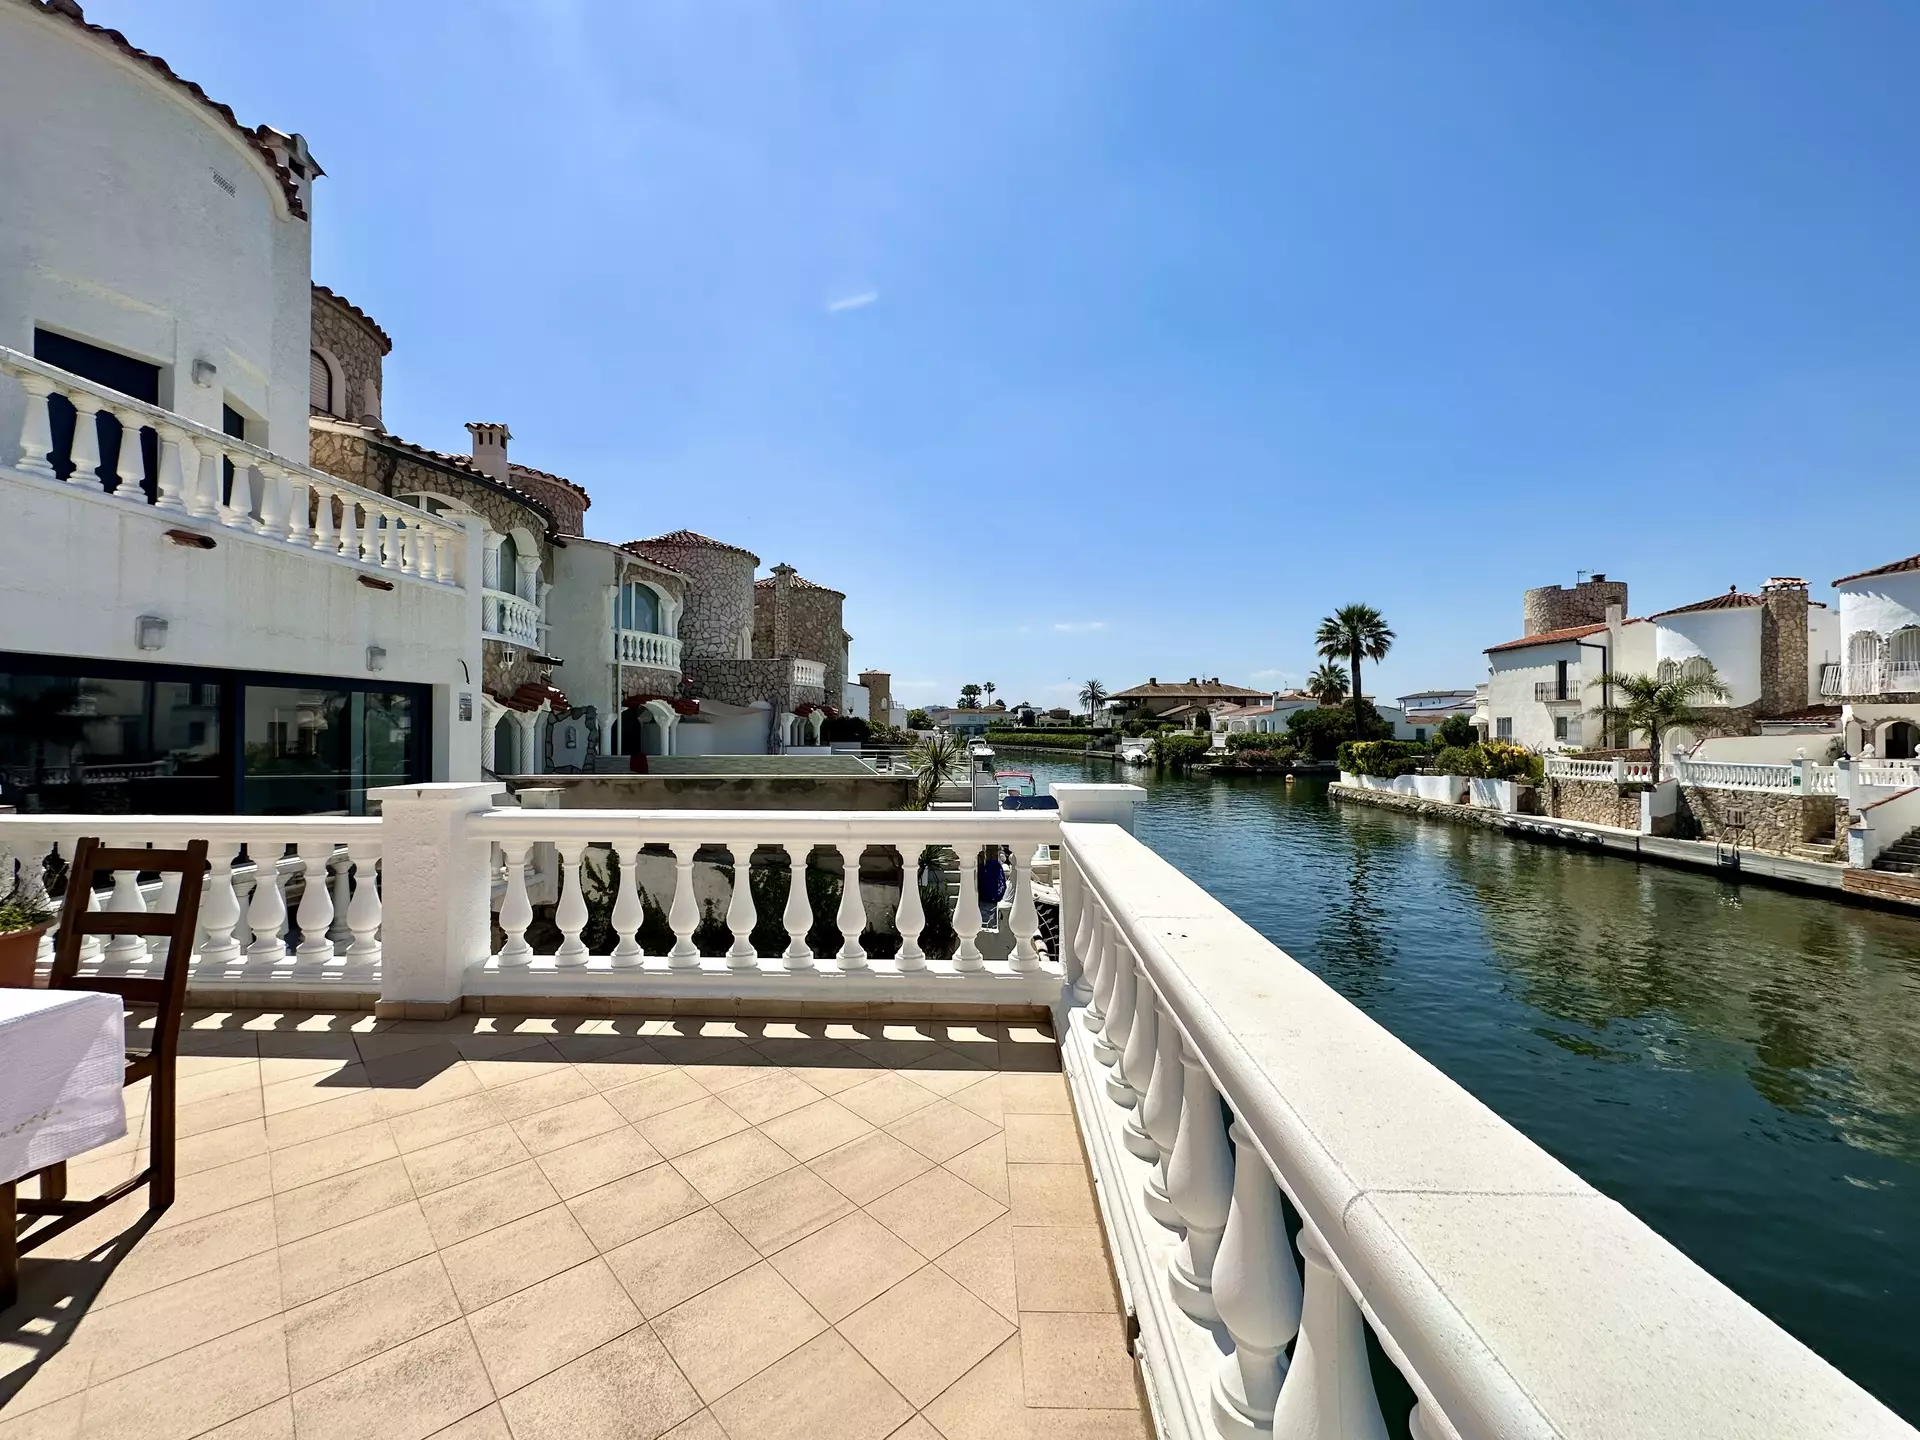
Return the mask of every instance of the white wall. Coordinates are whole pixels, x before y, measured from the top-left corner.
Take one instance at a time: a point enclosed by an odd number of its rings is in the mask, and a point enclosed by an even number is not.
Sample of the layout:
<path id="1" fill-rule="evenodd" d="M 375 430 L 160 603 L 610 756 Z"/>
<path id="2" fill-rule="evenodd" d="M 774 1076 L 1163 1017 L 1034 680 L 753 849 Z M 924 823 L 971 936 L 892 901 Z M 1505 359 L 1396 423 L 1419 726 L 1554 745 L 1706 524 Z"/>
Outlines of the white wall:
<path id="1" fill-rule="evenodd" d="M 1539 751 L 1577 748 L 1574 742 L 1555 739 L 1554 716 L 1559 712 L 1579 716 L 1582 743 L 1597 743 L 1597 722 L 1587 713 L 1601 702 L 1600 694 L 1586 683 L 1601 674 L 1601 652 L 1582 648 L 1577 642 L 1565 641 L 1490 653 L 1490 668 L 1488 701 L 1489 736 L 1499 738 L 1498 719 L 1509 716 L 1513 721 L 1513 741 Z M 1579 703 L 1552 707 L 1534 698 L 1537 683 L 1557 681 L 1557 662 L 1568 661 L 1568 695 Z"/>
<path id="2" fill-rule="evenodd" d="M 1870 630 L 1884 636 L 1910 625 L 1920 625 L 1920 570 L 1866 578 L 1838 587 L 1839 607 L 1837 650 L 1844 652 L 1846 638 L 1862 630 Z"/>
<path id="3" fill-rule="evenodd" d="M 0 343 L 31 354 L 36 325 L 162 366 L 160 403 L 219 430 L 223 400 L 265 425 L 247 438 L 301 462 L 306 460 L 310 292 L 309 223 L 290 216 L 280 184 L 265 159 L 217 115 L 173 83 L 66 20 L 14 3 L 0 6 L 0 243 Z M 0 434 L 18 434 L 20 393 L 11 384 L 0 389 Z M 190 379 L 194 359 L 209 359 L 219 370 L 212 387 L 196 387 Z M 215 181 L 216 173 L 235 187 L 231 195 Z"/>
<path id="4" fill-rule="evenodd" d="M 1761 605 L 1732 609 L 1693 611 L 1663 617 L 1652 622 L 1655 629 L 1655 664 L 1668 659 L 1682 665 L 1691 658 L 1702 655 L 1712 663 L 1730 692 L 1725 704 L 1734 707 L 1756 704 L 1761 694 Z"/>
<path id="5" fill-rule="evenodd" d="M 1791 762 L 1802 750 L 1810 761 L 1826 764 L 1829 747 L 1841 737 L 1837 730 L 1830 734 L 1809 733 L 1748 736 L 1716 736 L 1703 739 L 1693 753 L 1691 758 L 1726 762 L 1774 764 Z"/>
<path id="6" fill-rule="evenodd" d="M 547 651 L 564 662 L 557 682 L 575 707 L 594 706 L 602 717 L 618 712 L 622 697 L 615 693 L 617 682 L 614 647 L 613 620 L 617 592 L 616 567 L 603 546 L 571 538 L 565 546 L 553 546 L 554 579 L 545 601 L 548 624 Z"/>
<path id="7" fill-rule="evenodd" d="M 843 696 L 839 703 L 842 715 L 855 716 L 863 720 L 869 720 L 870 694 L 868 687 L 848 681 L 843 687 Z"/>

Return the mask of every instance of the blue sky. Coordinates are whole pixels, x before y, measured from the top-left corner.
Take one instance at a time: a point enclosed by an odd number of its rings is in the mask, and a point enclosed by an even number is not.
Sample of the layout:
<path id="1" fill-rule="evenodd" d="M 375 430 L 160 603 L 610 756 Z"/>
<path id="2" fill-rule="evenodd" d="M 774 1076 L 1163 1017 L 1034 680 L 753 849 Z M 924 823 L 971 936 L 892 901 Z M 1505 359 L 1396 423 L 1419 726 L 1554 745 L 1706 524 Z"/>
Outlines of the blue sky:
<path id="1" fill-rule="evenodd" d="M 1370 692 L 1474 683 L 1483 647 L 1518 633 L 1520 591 L 1596 569 L 1629 581 L 1637 614 L 1784 573 L 1827 580 L 1920 550 L 1920 108 L 1911 83 L 1920 7 L 1895 3 L 1600 4 L 985 0 L 945 3 L 330 0 L 292 8 L 231 0 L 93 0 L 87 13 L 163 56 L 247 121 L 303 131 L 327 172 L 316 205 L 314 274 L 373 313 L 397 342 L 387 368 L 386 423 L 413 441 L 462 450 L 466 419 L 508 420 L 517 458 L 590 487 L 589 533 L 615 541 L 685 526 L 724 537 L 845 591 L 856 665 L 891 669 L 904 699 L 950 701 L 960 682 L 994 680 L 1004 698 L 1058 703 L 1094 675 L 1111 687 L 1202 673 L 1265 686 L 1305 673 L 1315 619 L 1349 599 L 1378 605 L 1401 636 Z"/>

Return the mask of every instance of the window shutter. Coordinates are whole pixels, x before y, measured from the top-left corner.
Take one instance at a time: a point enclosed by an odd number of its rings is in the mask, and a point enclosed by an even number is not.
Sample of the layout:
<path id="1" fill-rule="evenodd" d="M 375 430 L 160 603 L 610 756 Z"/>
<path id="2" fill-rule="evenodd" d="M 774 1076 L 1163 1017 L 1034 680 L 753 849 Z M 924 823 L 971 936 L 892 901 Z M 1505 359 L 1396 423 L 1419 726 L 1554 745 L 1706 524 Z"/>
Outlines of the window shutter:
<path id="1" fill-rule="evenodd" d="M 333 414 L 332 379 L 331 372 L 322 356 L 316 351 L 310 351 L 310 408 L 329 414 Z"/>

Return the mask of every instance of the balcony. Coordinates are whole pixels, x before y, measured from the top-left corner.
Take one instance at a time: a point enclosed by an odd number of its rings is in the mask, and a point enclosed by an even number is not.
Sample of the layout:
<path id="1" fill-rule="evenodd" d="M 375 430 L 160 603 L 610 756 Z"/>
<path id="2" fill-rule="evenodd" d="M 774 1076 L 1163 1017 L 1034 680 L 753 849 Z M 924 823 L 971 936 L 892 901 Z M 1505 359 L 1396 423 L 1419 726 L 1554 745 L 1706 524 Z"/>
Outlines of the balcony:
<path id="1" fill-rule="evenodd" d="M 542 624 L 540 607 L 534 602 L 501 590 L 487 589 L 482 591 L 482 638 L 525 647 L 539 646 Z"/>
<path id="2" fill-rule="evenodd" d="M 1535 682 L 1534 696 L 1535 702 L 1553 705 L 1581 705 L 1581 698 L 1574 686 L 1562 686 L 1556 681 Z"/>
<path id="3" fill-rule="evenodd" d="M 189 537 L 240 535 L 373 572 L 457 588 L 464 584 L 465 533 L 460 527 L 199 424 L 180 415 L 125 396 L 15 350 L 0 346 L 0 371 L 21 385 L 27 401 L 17 448 L 0 443 L 0 455 L 15 456 L 13 472 L 93 500 L 111 502 Z M 71 405 L 76 416 L 71 444 L 56 452 L 52 408 L 56 399 Z M 101 455 L 96 415 L 114 416 L 121 426 L 116 455 Z M 149 473 L 143 453 L 143 436 L 151 435 L 157 463 Z"/>
<path id="4" fill-rule="evenodd" d="M 1888 659 L 1847 663 L 1844 669 L 1844 695 L 1850 697 L 1866 697 L 1878 695 L 1904 695 L 1920 693 L 1920 660 Z M 1822 667 L 1822 695 L 1830 694 L 1825 687 L 1827 669 L 1840 670 L 1838 665 Z"/>
<path id="5" fill-rule="evenodd" d="M 680 672 L 682 643 L 679 638 L 650 632 L 621 629 L 616 631 L 616 653 L 619 664 L 652 668 L 676 674 Z"/>
<path id="6" fill-rule="evenodd" d="M 545 811 L 492 808 L 493 786 L 390 789 L 380 820 L 0 816 L 0 842 L 19 855 L 90 832 L 119 843 L 212 839 L 182 1102 L 183 1194 L 150 1233 L 129 1201 L 27 1261 L 16 1349 L 54 1351 L 9 1409 L 45 1422 L 165 1413 L 171 1433 L 200 1433 L 264 1409 L 312 1432 L 428 1434 L 461 1420 L 536 1435 L 610 1433 L 643 1409 L 650 1427 L 732 1435 L 1073 1434 L 1379 1437 L 1386 1396 L 1410 1393 L 1414 1436 L 1911 1436 L 1883 1407 L 1546 1154 L 1126 833 L 1131 787 L 1058 787 L 1061 812 L 859 814 Z M 860 858 L 922 859 L 930 845 L 952 853 L 941 884 L 876 886 Z M 971 863 L 984 845 L 1008 855 L 1011 903 L 981 925 Z M 75 1192 L 123 1176 L 137 1146 L 126 1140 L 74 1167 Z M 233 864 L 243 842 L 259 856 L 290 850 L 239 904 Z M 143 909 L 138 877 L 122 876 L 99 904 Z M 93 965 L 151 971 L 143 940 Z M 791 884 L 809 862 L 852 884 Z M 1375 1366 L 1396 1368 L 1406 1389 L 1375 1391 Z"/>
<path id="7" fill-rule="evenodd" d="M 793 663 L 793 682 L 796 687 L 817 689 L 824 691 L 826 674 L 826 668 L 823 662 L 801 659 L 796 659 Z"/>

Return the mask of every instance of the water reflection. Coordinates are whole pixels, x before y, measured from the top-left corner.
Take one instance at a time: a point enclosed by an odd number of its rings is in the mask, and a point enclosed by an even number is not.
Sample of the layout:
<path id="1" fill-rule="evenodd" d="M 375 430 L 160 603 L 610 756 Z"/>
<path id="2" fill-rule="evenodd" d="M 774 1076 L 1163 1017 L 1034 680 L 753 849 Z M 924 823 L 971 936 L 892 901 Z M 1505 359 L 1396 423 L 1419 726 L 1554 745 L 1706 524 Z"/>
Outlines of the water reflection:
<path id="1" fill-rule="evenodd" d="M 1583 851 L 1519 842 L 1495 833 L 1326 801 L 1324 785 L 1127 777 L 1148 787 L 1139 836 L 1484 1101 L 1903 1414 L 1920 1419 L 1920 1369 L 1912 1366 L 1903 1340 L 1920 1318 L 1920 921 Z M 1108 763 L 1021 758 L 1039 779 L 1117 779 Z"/>

